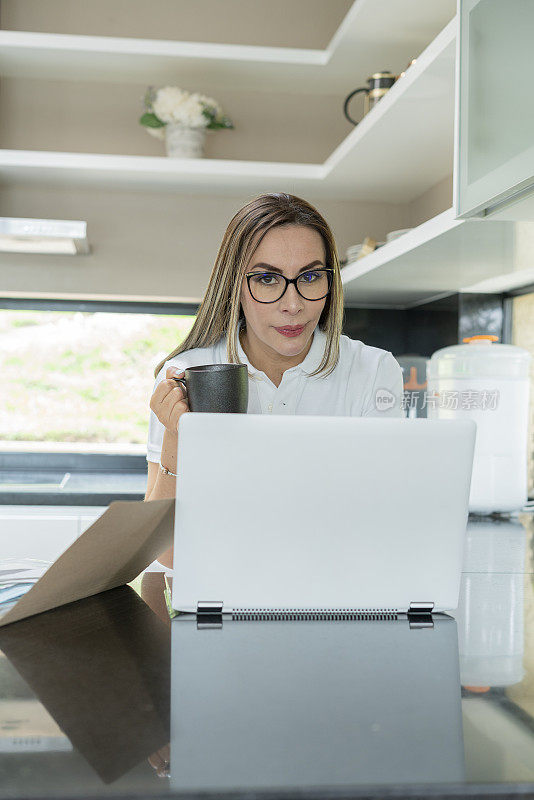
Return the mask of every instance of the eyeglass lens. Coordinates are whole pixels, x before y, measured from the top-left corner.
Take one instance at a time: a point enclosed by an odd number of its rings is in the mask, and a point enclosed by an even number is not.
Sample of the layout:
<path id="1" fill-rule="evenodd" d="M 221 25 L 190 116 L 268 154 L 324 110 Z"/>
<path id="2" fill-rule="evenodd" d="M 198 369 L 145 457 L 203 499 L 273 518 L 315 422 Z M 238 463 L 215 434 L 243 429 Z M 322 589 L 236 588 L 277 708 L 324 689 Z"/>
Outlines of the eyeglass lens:
<path id="1" fill-rule="evenodd" d="M 251 275 L 249 284 L 251 293 L 254 299 L 261 302 L 274 302 L 282 296 L 285 288 L 285 281 L 282 275 L 263 272 Z M 305 299 L 316 300 L 321 298 L 327 294 L 329 289 L 329 273 L 324 270 L 313 270 L 301 274 L 297 280 L 299 292 Z"/>

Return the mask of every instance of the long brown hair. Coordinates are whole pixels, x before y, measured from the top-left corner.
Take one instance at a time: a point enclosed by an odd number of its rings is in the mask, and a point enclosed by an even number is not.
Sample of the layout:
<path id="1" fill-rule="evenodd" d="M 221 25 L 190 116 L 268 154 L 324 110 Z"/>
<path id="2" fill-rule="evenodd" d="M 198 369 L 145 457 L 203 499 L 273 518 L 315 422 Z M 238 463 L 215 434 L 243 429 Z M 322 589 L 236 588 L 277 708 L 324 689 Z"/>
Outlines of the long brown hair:
<path id="1" fill-rule="evenodd" d="M 199 308 L 195 323 L 185 340 L 155 367 L 155 378 L 167 361 L 184 351 L 215 345 L 222 337 L 226 336 L 228 363 L 240 363 L 237 345 L 238 322 L 245 317 L 240 304 L 241 285 L 246 266 L 267 232 L 276 226 L 290 224 L 309 227 L 321 234 L 325 249 L 326 265 L 334 270 L 331 288 L 319 320 L 319 327 L 326 335 L 326 343 L 323 358 L 319 366 L 311 375 L 318 375 L 324 371 L 324 377 L 333 371 L 339 359 L 339 341 L 343 324 L 343 296 L 338 253 L 334 238 L 329 226 L 320 213 L 305 200 L 287 193 L 267 193 L 259 196 L 248 203 L 236 213 L 228 225 L 218 252 L 205 295 Z"/>

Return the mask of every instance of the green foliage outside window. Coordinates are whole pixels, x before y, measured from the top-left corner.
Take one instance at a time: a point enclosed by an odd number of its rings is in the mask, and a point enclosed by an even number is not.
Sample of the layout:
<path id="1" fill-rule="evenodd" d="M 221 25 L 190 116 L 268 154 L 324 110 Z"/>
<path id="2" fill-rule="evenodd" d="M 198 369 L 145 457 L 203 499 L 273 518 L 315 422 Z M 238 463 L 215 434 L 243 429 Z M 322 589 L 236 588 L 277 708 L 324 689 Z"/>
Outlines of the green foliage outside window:
<path id="1" fill-rule="evenodd" d="M 7 450 L 9 442 L 61 442 L 135 444 L 145 445 L 148 432 L 149 404 L 154 384 L 154 369 L 186 336 L 193 324 L 195 316 L 129 313 L 10 310 L 0 310 L 0 446 Z"/>

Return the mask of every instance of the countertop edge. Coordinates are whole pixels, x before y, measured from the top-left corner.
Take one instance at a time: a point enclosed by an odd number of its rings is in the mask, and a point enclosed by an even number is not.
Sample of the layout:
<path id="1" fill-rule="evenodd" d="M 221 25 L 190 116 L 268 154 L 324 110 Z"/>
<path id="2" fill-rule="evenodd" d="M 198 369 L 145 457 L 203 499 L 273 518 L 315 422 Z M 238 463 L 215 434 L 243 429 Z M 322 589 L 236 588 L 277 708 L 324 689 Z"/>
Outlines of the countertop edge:
<path id="1" fill-rule="evenodd" d="M 106 506 L 115 501 L 133 501 L 144 500 L 144 493 L 94 493 L 74 492 L 70 493 L 46 492 L 0 492 L 0 505 L 57 506 Z"/>
<path id="2" fill-rule="evenodd" d="M 290 800 L 431 800 L 448 800 L 452 798 L 464 797 L 470 800 L 484 800 L 489 797 L 498 800 L 505 800 L 518 797 L 534 800 L 534 783 L 483 783 L 461 784 L 457 783 L 445 784 L 405 784 L 397 785 L 387 784 L 371 786 L 353 787 L 344 786 L 336 787 L 316 787 L 282 790 L 278 789 L 222 790 L 150 792 L 150 797 L 171 800 L 210 800 L 215 797 L 224 800 Z M 67 793 L 61 795 L 61 800 L 95 800 L 102 797 L 101 793 L 75 794 Z M 113 800 L 140 800 L 148 795 L 144 794 L 130 793 L 121 793 L 113 794 Z M 26 800 L 51 800 L 47 795 L 24 793 Z M 12 794 L 6 795 L 0 794 L 0 800 L 15 800 L 19 796 Z"/>

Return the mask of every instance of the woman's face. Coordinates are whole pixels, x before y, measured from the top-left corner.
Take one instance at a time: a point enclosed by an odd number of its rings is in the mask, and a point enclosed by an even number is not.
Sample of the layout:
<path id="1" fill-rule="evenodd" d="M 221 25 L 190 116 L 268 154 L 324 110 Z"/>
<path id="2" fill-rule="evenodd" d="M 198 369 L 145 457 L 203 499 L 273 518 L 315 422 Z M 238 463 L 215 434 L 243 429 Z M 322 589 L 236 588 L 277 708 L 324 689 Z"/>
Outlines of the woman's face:
<path id="1" fill-rule="evenodd" d="M 254 300 L 249 291 L 246 278 L 243 278 L 240 301 L 246 319 L 247 337 L 252 333 L 261 342 L 282 356 L 295 357 L 307 348 L 328 298 L 314 301 L 305 299 L 298 294 L 295 285 L 289 285 L 281 299 L 271 303 L 261 303 Z M 303 268 L 326 267 L 323 240 L 319 233 L 311 228 L 290 224 L 284 224 L 271 229 L 265 236 L 246 267 L 245 273 L 272 271 L 280 270 L 286 278 L 296 278 Z M 289 337 L 276 330 L 287 326 L 303 326 L 302 331 L 296 336 Z"/>

